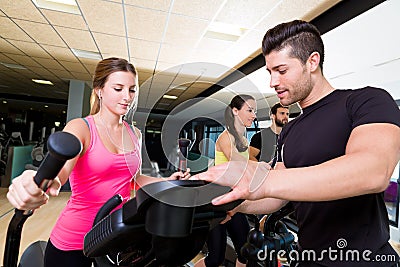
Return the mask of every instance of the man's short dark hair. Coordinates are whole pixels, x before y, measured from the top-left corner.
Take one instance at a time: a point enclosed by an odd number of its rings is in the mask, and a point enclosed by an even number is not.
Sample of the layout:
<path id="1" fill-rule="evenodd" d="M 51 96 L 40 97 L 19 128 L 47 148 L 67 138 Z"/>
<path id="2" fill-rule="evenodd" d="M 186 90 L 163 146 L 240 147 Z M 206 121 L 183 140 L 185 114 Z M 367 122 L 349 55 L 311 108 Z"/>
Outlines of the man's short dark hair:
<path id="1" fill-rule="evenodd" d="M 279 102 L 278 102 L 272 106 L 270 110 L 270 115 L 276 115 L 278 108 L 283 108 L 290 109 L 288 108 L 290 107 L 284 106 Z"/>
<path id="2" fill-rule="evenodd" d="M 310 55 L 314 52 L 318 52 L 320 55 L 320 60 L 319 65 L 322 71 L 323 68 L 324 54 L 324 45 L 318 29 L 313 25 L 305 21 L 299 20 L 295 20 L 290 22 L 282 23 L 267 31 L 262 42 L 262 50 L 264 57 L 274 51 L 280 51 L 287 47 L 291 47 L 290 56 L 299 59 L 304 64 L 305 64 Z"/>

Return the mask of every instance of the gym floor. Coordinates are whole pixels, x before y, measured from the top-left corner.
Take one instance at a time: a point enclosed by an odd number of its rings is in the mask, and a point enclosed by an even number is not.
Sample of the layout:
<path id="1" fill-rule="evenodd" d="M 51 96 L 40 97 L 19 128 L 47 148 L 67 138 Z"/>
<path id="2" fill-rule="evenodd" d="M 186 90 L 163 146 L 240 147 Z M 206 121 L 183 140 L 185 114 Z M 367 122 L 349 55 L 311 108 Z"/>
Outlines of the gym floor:
<path id="1" fill-rule="evenodd" d="M 32 243 L 38 240 L 42 240 L 47 241 L 49 237 L 52 228 L 55 223 L 58 216 L 68 200 L 70 196 L 71 192 L 60 192 L 60 197 L 50 198 L 49 203 L 41 208 L 37 209 L 31 217 L 27 219 L 23 227 L 19 256 L 21 256 L 22 252 Z M 14 210 L 10 203 L 7 200 L 6 195 L 8 188 L 0 188 L 0 230 L 0 254 L 0 266 L 2 265 L 5 242 L 8 224 L 14 214 Z M 400 244 L 392 242 L 392 245 L 400 255 Z M 204 255 L 200 254 L 191 262 L 195 262 Z"/>

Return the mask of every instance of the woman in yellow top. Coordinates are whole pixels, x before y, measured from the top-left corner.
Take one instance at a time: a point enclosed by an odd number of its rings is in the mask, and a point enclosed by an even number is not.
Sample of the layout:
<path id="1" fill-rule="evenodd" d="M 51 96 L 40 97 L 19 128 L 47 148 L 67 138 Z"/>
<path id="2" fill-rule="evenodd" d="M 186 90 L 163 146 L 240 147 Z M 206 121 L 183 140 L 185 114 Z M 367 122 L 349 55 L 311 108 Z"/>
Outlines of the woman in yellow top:
<path id="1" fill-rule="evenodd" d="M 225 111 L 225 116 L 226 128 L 218 138 L 215 145 L 215 165 L 221 164 L 232 160 L 236 161 L 243 160 L 245 164 L 249 157 L 248 147 L 249 145 L 246 136 L 246 127 L 250 127 L 256 116 L 256 101 L 252 96 L 242 94 L 234 97 Z M 204 266 L 211 267 L 219 266 L 224 262 L 227 238 L 228 232 L 234 245 L 237 256 L 236 266 L 245 266 L 246 260 L 241 256 L 240 251 L 241 247 L 245 244 L 250 228 L 246 216 L 241 213 L 236 213 L 229 221 L 214 228 L 210 233 L 207 241 L 208 255 L 196 263 L 196 267 Z"/>

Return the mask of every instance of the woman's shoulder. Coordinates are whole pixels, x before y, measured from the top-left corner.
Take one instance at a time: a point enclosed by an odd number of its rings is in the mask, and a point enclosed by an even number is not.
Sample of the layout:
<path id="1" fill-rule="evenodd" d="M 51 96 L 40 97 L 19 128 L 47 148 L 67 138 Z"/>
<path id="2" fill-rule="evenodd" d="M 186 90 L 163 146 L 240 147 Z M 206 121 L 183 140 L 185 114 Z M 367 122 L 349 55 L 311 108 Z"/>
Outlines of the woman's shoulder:
<path id="1" fill-rule="evenodd" d="M 66 125 L 63 130 L 64 131 L 68 132 L 74 135 L 84 144 L 86 140 L 90 139 L 90 132 L 89 127 L 87 123 L 84 119 L 80 118 L 76 118 L 69 121 Z"/>

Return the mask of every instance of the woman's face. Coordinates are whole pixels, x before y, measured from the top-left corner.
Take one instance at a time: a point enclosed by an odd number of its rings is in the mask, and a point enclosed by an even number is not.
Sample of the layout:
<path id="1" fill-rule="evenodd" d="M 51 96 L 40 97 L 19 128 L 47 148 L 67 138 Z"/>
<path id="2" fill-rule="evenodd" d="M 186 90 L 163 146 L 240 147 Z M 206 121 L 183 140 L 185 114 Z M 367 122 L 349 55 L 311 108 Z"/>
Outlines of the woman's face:
<path id="1" fill-rule="evenodd" d="M 250 127 L 252 124 L 252 123 L 256 117 L 256 113 L 257 109 L 256 101 L 252 99 L 248 99 L 250 100 L 246 100 L 241 108 L 242 109 L 237 110 L 235 107 L 234 109 L 236 109 L 235 111 L 237 114 L 236 118 L 241 121 L 244 126 L 246 127 Z"/>
<path id="2" fill-rule="evenodd" d="M 109 75 L 109 76 L 104 86 L 101 90 L 102 104 L 102 108 L 106 108 L 113 113 L 120 115 L 126 114 L 132 102 L 135 98 L 136 90 L 136 85 L 135 76 L 132 72 L 124 71 L 118 71 Z"/>

